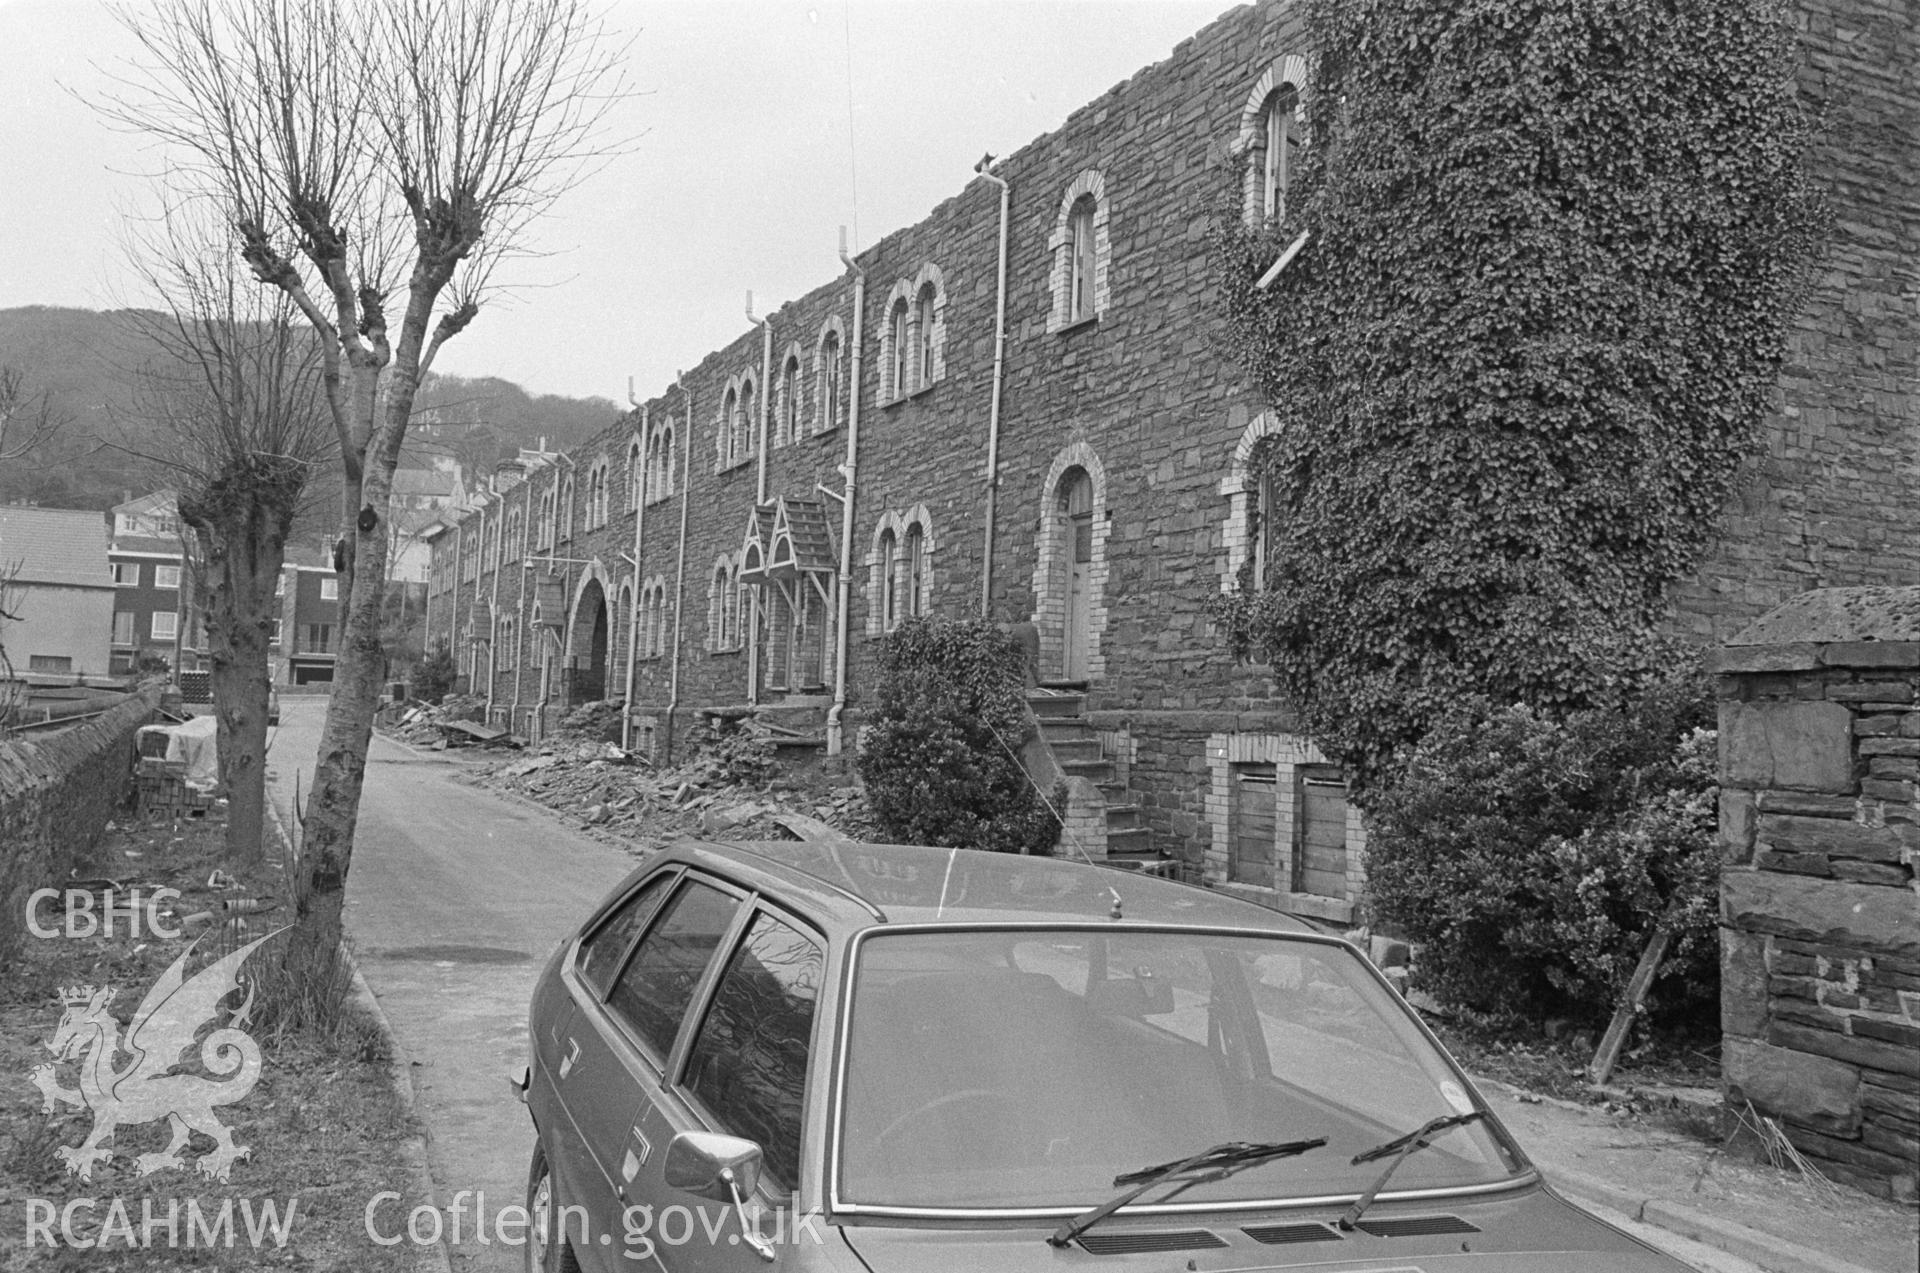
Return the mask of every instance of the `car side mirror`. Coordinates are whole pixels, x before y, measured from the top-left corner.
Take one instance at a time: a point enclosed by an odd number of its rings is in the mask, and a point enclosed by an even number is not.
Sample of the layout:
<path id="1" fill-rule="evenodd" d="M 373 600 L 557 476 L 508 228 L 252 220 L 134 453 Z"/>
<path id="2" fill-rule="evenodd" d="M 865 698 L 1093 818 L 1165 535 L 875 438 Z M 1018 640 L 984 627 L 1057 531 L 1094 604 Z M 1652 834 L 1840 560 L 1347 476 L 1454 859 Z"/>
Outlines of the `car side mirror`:
<path id="1" fill-rule="evenodd" d="M 676 1134 L 669 1144 L 663 1166 L 664 1181 L 670 1187 L 721 1202 L 731 1202 L 751 1195 L 757 1185 L 763 1158 L 762 1148 L 752 1141 L 717 1133 L 683 1131 Z"/>

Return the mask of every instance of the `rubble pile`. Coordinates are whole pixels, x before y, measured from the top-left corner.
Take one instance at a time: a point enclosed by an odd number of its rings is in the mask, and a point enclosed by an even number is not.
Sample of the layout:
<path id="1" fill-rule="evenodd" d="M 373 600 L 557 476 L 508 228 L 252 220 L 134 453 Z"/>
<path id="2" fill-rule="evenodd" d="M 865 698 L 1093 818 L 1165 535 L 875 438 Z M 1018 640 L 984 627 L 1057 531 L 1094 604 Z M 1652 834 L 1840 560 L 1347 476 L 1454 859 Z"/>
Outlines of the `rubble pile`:
<path id="1" fill-rule="evenodd" d="M 486 714 L 486 698 L 478 695 L 447 695 L 437 704 L 417 704 L 406 708 L 387 731 L 405 743 L 426 749 L 440 749 L 448 746 L 448 737 L 444 725 L 453 721 L 484 722 Z"/>
<path id="2" fill-rule="evenodd" d="M 734 840 L 776 840 L 809 837 L 833 832 L 858 841 L 876 839 L 862 789 L 815 774 L 782 774 L 774 764 L 771 738 L 749 723 L 712 741 L 685 761 L 660 770 L 613 743 L 591 738 L 556 737 L 541 744 L 534 754 L 503 763 L 476 776 L 476 781 L 517 793 L 647 849 L 688 836 Z"/>

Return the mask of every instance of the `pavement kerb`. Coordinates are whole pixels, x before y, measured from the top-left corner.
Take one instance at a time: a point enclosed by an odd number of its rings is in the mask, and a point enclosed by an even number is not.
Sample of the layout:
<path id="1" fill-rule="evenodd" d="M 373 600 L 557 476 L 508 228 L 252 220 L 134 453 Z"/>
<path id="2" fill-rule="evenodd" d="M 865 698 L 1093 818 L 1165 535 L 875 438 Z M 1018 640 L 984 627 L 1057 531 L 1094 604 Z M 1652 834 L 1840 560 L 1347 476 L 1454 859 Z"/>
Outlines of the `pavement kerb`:
<path id="1" fill-rule="evenodd" d="M 387 1017 L 361 972 L 344 940 L 339 951 L 351 972 L 350 995 L 373 1023 L 387 1049 L 389 1082 L 407 1115 L 418 1125 L 425 1126 L 416 1109 L 416 1094 L 411 1078 L 409 1064 Z M 402 1139 L 401 1147 L 416 1189 L 423 1195 L 427 1204 L 440 1212 L 436 1182 L 432 1175 L 425 1137 L 415 1134 Z M 439 1273 L 452 1273 L 450 1253 L 441 1238 L 430 1244 L 415 1244 L 414 1250 L 425 1253 Z M 284 851 L 292 849 L 290 837 L 274 803 L 268 799 L 266 807 Z"/>
<path id="2" fill-rule="evenodd" d="M 1776 1273 L 1877 1273 L 1861 1266 L 1773 1235 L 1730 1223 L 1685 1206 L 1657 1199 L 1648 1199 L 1642 1210 L 1641 1220 L 1750 1261 Z"/>
<path id="3" fill-rule="evenodd" d="M 1645 1197 L 1606 1180 L 1574 1169 L 1541 1168 L 1551 1187 L 1577 1201 L 1604 1207 L 1641 1223 L 1657 1227 L 1777 1273 L 1884 1273 L 1799 1245 L 1778 1236 L 1721 1220 L 1689 1207 L 1661 1199 Z"/>

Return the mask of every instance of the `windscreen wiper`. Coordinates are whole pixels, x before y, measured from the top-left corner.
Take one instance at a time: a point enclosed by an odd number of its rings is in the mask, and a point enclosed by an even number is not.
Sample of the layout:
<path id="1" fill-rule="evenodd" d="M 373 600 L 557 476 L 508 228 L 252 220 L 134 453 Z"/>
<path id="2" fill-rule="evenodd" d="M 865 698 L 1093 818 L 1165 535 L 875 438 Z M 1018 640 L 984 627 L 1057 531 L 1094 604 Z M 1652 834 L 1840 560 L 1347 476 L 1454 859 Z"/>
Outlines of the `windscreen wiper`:
<path id="1" fill-rule="evenodd" d="M 1117 1175 L 1112 1184 L 1135 1186 L 1064 1224 L 1047 1239 L 1053 1247 L 1064 1247 L 1090 1228 L 1139 1197 L 1154 1185 L 1176 1177 L 1180 1184 L 1166 1198 L 1193 1186 L 1214 1181 L 1259 1164 L 1297 1155 L 1327 1144 L 1325 1137 L 1289 1142 L 1226 1142 L 1191 1156 Z"/>
<path id="2" fill-rule="evenodd" d="M 1475 1110 L 1464 1113 L 1434 1118 L 1415 1130 L 1355 1155 L 1350 1162 L 1355 1165 L 1392 1155 L 1393 1159 L 1371 1185 L 1339 1219 L 1337 1223 L 1342 1230 L 1351 1231 L 1403 1161 L 1413 1153 L 1428 1146 L 1434 1136 L 1449 1129 L 1480 1120 L 1485 1116 L 1484 1111 Z"/>

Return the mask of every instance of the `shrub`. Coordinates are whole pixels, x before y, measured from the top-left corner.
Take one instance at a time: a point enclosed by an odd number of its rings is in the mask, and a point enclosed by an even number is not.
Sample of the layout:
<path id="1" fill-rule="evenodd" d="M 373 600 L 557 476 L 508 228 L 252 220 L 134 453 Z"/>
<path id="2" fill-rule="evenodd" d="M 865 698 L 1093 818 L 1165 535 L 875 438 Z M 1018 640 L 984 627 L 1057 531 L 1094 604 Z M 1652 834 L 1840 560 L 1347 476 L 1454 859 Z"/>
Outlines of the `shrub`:
<path id="1" fill-rule="evenodd" d="M 458 675 L 458 670 L 452 655 L 445 645 L 437 647 L 423 659 L 414 671 L 410 688 L 415 697 L 425 702 L 436 703 L 452 690 Z"/>
<path id="2" fill-rule="evenodd" d="M 1648 1010 L 1672 1025 L 1716 1000 L 1718 987 L 1715 747 L 1694 705 L 1667 695 L 1645 699 L 1636 712 L 1584 711 L 1558 722 L 1526 706 L 1494 707 L 1482 699 L 1467 700 L 1441 720 L 1370 802 L 1369 891 L 1375 921 L 1422 944 L 1418 984 L 1444 1002 L 1494 1015 L 1563 1016 L 1597 1020 L 1611 1012 L 1657 923 L 1669 915 L 1675 931 L 1649 997 Z"/>
<path id="3" fill-rule="evenodd" d="M 1018 751 L 1033 731 L 1024 701 L 1024 655 L 1018 641 L 984 621 L 915 619 L 903 623 L 882 645 L 876 708 L 863 735 L 858 761 L 872 815 L 884 835 L 898 842 L 1034 853 L 1047 853 L 1057 836 L 1058 824 L 1016 758 Z"/>

